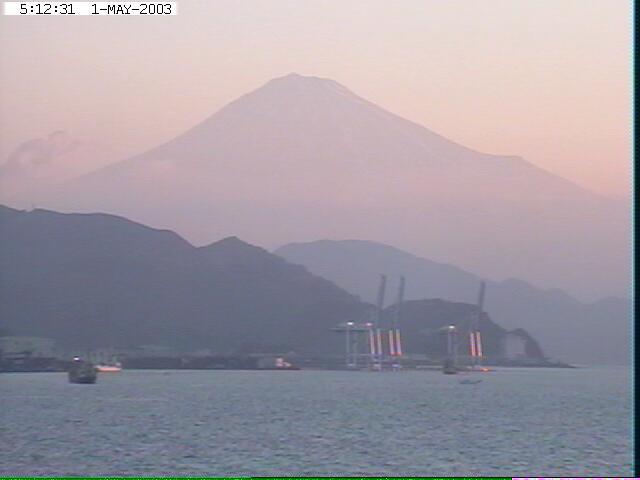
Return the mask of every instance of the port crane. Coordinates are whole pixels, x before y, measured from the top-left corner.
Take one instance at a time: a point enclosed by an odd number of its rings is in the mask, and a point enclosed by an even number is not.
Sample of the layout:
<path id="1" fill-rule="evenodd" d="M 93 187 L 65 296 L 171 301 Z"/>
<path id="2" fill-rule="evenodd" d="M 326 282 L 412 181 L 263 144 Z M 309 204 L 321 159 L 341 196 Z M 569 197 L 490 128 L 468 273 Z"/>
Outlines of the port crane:
<path id="1" fill-rule="evenodd" d="M 391 366 L 394 370 L 400 368 L 399 359 L 403 356 L 403 352 L 400 331 L 400 322 L 402 311 L 402 304 L 404 300 L 405 278 L 401 275 L 399 284 L 397 300 L 390 321 L 390 326 L 383 327 L 383 315 L 387 281 L 387 276 L 381 273 L 377 296 L 376 306 L 372 309 L 368 323 L 358 323 L 351 321 L 343 322 L 332 330 L 345 333 L 345 353 L 346 365 L 348 369 L 358 368 L 358 360 L 361 356 L 368 357 L 370 369 L 381 371 L 385 362 L 391 362 Z M 362 336 L 368 339 L 369 353 L 361 355 L 359 345 Z M 388 345 L 388 354 L 384 351 Z"/>
<path id="2" fill-rule="evenodd" d="M 384 302 L 387 276 L 381 273 L 377 297 L 376 308 L 373 329 L 370 333 L 370 344 L 372 356 L 372 364 L 375 369 L 382 369 L 383 356 L 382 343 L 382 332 L 381 328 L 382 316 L 384 306 Z"/>
<path id="3" fill-rule="evenodd" d="M 401 276 L 399 283 L 398 294 L 394 312 L 392 319 L 391 328 L 389 331 L 389 344 L 390 356 L 392 357 L 394 369 L 400 367 L 395 360 L 403 355 L 401 341 L 399 324 L 400 323 L 402 308 L 402 304 L 404 300 L 405 280 L 404 276 Z"/>
<path id="4" fill-rule="evenodd" d="M 472 314 L 469 326 L 469 337 L 471 360 L 471 367 L 474 371 L 476 367 L 480 365 L 483 355 L 481 336 L 480 332 L 479 325 L 483 311 L 485 294 L 485 282 L 481 280 L 476 309 Z"/>

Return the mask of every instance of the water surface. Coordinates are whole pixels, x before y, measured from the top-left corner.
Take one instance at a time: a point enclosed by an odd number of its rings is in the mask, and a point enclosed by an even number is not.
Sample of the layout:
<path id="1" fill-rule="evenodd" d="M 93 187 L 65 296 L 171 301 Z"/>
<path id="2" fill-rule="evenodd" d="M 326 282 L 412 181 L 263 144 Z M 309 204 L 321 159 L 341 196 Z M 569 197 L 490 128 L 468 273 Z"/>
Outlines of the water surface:
<path id="1" fill-rule="evenodd" d="M 67 384 L 66 374 L 0 374 L 0 475 L 301 475 L 566 476 L 631 477 L 631 409 L 629 368 L 592 368 L 588 369 L 502 369 L 495 372 L 470 375 L 484 380 L 476 385 L 460 385 L 463 375 L 449 376 L 435 372 L 229 371 L 125 371 L 114 374 L 100 374 L 96 385 Z"/>

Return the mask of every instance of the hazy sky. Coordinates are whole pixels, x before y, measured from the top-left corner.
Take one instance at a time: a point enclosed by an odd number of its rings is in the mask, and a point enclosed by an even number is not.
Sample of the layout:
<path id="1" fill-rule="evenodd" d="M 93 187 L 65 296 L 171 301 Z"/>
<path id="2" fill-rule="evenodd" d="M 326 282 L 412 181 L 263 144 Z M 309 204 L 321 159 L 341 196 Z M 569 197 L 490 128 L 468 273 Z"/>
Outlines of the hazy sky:
<path id="1" fill-rule="evenodd" d="M 294 72 L 331 78 L 377 104 L 467 146 L 490 153 L 517 154 L 538 165 L 595 190 L 613 195 L 628 195 L 630 179 L 631 2 L 620 0 L 539 0 L 533 1 L 409 0 L 323 1 L 315 0 L 180 0 L 178 17 L 0 17 L 0 160 L 2 164 L 21 142 L 62 130 L 86 148 L 59 159 L 67 172 L 79 172 L 135 154 L 179 134 L 240 95 L 258 87 L 271 78 Z"/>

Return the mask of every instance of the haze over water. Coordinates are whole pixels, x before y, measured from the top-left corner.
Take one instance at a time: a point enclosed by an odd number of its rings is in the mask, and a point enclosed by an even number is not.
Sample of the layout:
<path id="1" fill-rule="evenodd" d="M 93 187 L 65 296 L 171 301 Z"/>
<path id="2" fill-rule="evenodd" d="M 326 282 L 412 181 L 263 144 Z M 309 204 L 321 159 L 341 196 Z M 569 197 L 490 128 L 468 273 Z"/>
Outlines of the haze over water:
<path id="1" fill-rule="evenodd" d="M 626 368 L 586 369 L 505 369 L 473 376 L 484 381 L 474 386 L 457 383 L 465 375 L 447 376 L 437 372 L 346 372 L 324 371 L 275 372 L 237 371 L 128 371 L 113 375 L 101 374 L 96 386 L 69 385 L 63 374 L 5 374 L 0 377 L 3 447 L 0 451 L 0 474 L 5 475 L 313 475 L 377 475 L 608 476 L 627 477 L 631 476 L 631 414 L 629 372 Z"/>

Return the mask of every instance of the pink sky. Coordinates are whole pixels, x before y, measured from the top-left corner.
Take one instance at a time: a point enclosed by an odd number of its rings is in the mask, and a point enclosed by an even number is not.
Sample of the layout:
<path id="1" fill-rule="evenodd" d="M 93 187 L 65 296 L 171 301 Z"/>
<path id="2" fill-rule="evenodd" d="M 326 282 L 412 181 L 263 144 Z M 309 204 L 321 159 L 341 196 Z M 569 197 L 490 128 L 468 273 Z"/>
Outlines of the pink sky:
<path id="1" fill-rule="evenodd" d="M 179 16 L 146 18 L 46 17 L 0 17 L 0 164 L 23 141 L 62 130 L 85 144 L 85 149 L 56 160 L 66 175 L 81 172 L 118 160 L 165 141 L 201 121 L 228 102 L 273 78 L 293 71 L 335 79 L 363 97 L 469 147 L 490 153 L 519 155 L 544 168 L 594 190 L 614 196 L 627 196 L 630 188 L 630 118 L 631 2 L 619 0 L 552 0 L 518 1 L 419 0 L 385 1 L 217 0 L 213 2 L 181 0 Z"/>

